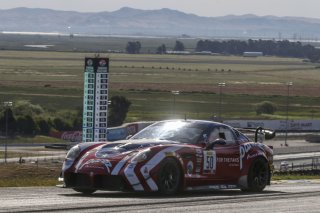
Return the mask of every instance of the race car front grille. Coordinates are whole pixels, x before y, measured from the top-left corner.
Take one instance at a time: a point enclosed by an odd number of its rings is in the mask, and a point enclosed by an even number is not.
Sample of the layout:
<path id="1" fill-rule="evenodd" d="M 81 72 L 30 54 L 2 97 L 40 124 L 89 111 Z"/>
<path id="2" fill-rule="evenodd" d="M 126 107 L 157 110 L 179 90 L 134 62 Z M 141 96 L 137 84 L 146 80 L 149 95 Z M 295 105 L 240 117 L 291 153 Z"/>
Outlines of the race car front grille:
<path id="1" fill-rule="evenodd" d="M 94 187 L 96 188 L 112 190 L 125 190 L 125 183 L 122 177 L 120 176 L 113 175 L 113 176 L 100 175 L 96 175 L 94 178 Z"/>
<path id="2" fill-rule="evenodd" d="M 89 175 L 85 174 L 73 173 L 68 173 L 70 174 L 65 174 L 64 179 L 66 187 L 75 188 L 93 188 L 97 189 L 116 190 L 127 190 L 127 188 L 124 180 L 122 176 L 108 175 L 95 175 L 91 178 Z"/>
<path id="3" fill-rule="evenodd" d="M 81 188 L 86 187 L 91 187 L 92 183 L 91 185 L 90 177 L 88 175 L 84 174 L 71 173 L 67 175 L 65 173 L 65 175 L 64 179 L 66 187 L 77 187 Z"/>

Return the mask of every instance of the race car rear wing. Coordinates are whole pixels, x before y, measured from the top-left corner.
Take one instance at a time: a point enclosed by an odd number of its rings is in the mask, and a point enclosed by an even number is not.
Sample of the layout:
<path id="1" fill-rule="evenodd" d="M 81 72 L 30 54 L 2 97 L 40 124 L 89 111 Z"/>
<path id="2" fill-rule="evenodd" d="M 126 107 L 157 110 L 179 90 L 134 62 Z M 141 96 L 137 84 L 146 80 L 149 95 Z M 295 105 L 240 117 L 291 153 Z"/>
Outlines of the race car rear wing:
<path id="1" fill-rule="evenodd" d="M 259 128 L 238 128 L 236 129 L 242 132 L 248 131 L 249 132 L 254 133 L 254 141 L 257 142 L 263 143 L 264 140 L 270 140 L 274 138 L 275 138 L 276 134 L 276 130 L 266 129 L 262 127 L 257 127 Z"/>

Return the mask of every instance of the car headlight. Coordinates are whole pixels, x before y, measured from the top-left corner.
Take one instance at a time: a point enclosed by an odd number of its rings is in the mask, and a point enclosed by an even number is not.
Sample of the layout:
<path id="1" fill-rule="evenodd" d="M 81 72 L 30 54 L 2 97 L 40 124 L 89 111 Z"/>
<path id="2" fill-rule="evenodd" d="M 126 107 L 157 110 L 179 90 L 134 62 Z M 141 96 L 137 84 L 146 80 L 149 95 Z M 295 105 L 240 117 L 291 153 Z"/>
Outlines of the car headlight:
<path id="1" fill-rule="evenodd" d="M 136 153 L 138 154 L 136 155 L 131 159 L 131 163 L 137 163 L 147 160 L 149 157 L 151 152 L 150 149 L 145 149 L 147 150 L 144 150 L 140 152 Z"/>
<path id="2" fill-rule="evenodd" d="M 72 160 L 72 161 L 76 159 L 79 155 L 81 151 L 80 147 L 77 145 L 73 147 L 72 147 L 67 154 L 66 159 L 68 160 Z"/>

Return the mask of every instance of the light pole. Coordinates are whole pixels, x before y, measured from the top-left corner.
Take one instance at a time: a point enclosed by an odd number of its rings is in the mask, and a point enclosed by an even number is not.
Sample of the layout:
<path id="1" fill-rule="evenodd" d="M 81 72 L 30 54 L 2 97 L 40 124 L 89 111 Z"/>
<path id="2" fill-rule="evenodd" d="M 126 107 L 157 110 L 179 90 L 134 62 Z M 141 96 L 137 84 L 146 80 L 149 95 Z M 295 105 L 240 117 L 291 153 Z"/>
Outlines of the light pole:
<path id="1" fill-rule="evenodd" d="M 226 85 L 227 84 L 223 82 L 219 82 L 221 83 L 218 83 L 219 89 L 219 113 L 218 118 L 219 116 L 219 122 L 223 121 L 222 120 L 221 114 L 222 112 L 222 87 L 225 87 Z"/>
<path id="2" fill-rule="evenodd" d="M 311 119 L 313 120 L 314 118 L 314 114 L 318 111 L 312 110 L 310 111 L 311 115 Z"/>
<path id="3" fill-rule="evenodd" d="M 176 115 L 176 110 L 175 105 L 176 99 L 175 101 L 175 96 L 180 94 L 180 91 L 171 91 L 171 92 L 173 96 L 173 114 Z"/>
<path id="4" fill-rule="evenodd" d="M 5 145 L 5 151 L 4 155 L 5 163 L 7 163 L 7 148 L 8 132 L 8 109 L 12 106 L 12 102 L 10 101 L 5 101 L 7 102 L 3 102 L 4 106 L 5 106 L 6 126 L 5 130 L 6 134 Z"/>
<path id="5" fill-rule="evenodd" d="M 288 120 L 289 104 L 289 98 L 290 92 L 289 94 L 290 88 L 292 85 L 293 87 L 293 82 L 288 82 L 286 83 L 287 89 L 287 94 L 286 109 L 286 122 L 285 137 L 285 146 L 288 146 L 287 142 L 288 130 Z"/>

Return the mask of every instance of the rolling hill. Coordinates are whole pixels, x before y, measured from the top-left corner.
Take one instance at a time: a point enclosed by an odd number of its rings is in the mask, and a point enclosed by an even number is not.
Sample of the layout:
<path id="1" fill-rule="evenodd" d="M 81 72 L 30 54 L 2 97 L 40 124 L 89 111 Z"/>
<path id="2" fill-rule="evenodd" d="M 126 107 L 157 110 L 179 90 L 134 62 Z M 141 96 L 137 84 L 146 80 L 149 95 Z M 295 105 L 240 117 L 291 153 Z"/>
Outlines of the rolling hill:
<path id="1" fill-rule="evenodd" d="M 214 17 L 214 13 L 211 17 L 203 17 L 192 14 L 188 14 L 178 11 L 169 9 L 149 10 L 142 10 L 125 7 L 116 11 L 110 12 L 84 13 L 69 11 L 59 11 L 47 9 L 19 8 L 4 10 L 0 10 L 0 31 L 33 32 L 48 32 L 89 34 L 128 35 L 179 36 L 183 34 L 192 36 L 205 37 L 245 37 L 249 37 L 284 38 L 315 38 L 320 36 L 320 19 L 315 19 L 299 17 L 258 16 L 250 14 L 238 16 L 231 15 L 220 17 Z"/>

